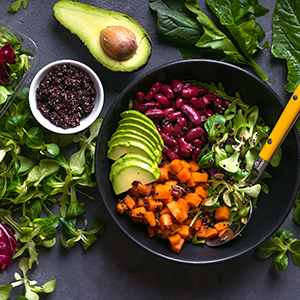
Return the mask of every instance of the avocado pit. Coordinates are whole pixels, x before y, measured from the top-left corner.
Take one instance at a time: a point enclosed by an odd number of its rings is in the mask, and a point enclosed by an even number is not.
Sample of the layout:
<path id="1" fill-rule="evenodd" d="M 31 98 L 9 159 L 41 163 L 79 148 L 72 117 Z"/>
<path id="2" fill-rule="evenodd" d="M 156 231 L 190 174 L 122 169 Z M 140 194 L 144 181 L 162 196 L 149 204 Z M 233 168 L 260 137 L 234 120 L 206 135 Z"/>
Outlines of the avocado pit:
<path id="1" fill-rule="evenodd" d="M 127 60 L 132 57 L 135 53 L 137 49 L 137 42 L 134 33 L 130 30 L 123 26 L 107 26 L 101 31 L 100 36 L 100 43 L 103 49 L 108 55 L 114 59 L 121 61 Z"/>

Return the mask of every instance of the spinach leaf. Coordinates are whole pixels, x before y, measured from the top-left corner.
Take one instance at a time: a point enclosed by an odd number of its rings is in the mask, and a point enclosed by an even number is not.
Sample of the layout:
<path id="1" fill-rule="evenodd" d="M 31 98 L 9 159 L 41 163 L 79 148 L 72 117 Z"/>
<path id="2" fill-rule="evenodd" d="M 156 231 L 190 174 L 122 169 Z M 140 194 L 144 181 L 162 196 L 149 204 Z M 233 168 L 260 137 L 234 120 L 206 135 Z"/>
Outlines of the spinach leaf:
<path id="1" fill-rule="evenodd" d="M 256 18 L 264 15 L 268 13 L 269 9 L 259 4 L 259 0 L 245 0 L 241 1 L 223 0 L 207 0 L 207 3 L 216 16 L 218 17 L 222 25 L 226 26 L 236 41 L 248 61 L 252 66 L 263 81 L 267 81 L 268 79 L 259 67 L 254 60 L 253 56 L 257 51 L 258 49 L 262 49 L 270 46 L 269 42 L 265 42 L 263 46 L 258 46 L 258 41 L 265 37 L 265 33 L 263 29 L 257 21 Z"/>
<path id="2" fill-rule="evenodd" d="M 288 82 L 285 86 L 285 89 L 289 92 L 293 92 L 296 88 L 300 81 L 300 71 L 299 67 L 300 63 L 300 1 L 281 0 L 277 0 L 276 3 L 273 16 L 273 42 L 271 50 L 271 54 L 276 58 L 285 59 L 287 62 L 288 74 L 287 78 Z"/>

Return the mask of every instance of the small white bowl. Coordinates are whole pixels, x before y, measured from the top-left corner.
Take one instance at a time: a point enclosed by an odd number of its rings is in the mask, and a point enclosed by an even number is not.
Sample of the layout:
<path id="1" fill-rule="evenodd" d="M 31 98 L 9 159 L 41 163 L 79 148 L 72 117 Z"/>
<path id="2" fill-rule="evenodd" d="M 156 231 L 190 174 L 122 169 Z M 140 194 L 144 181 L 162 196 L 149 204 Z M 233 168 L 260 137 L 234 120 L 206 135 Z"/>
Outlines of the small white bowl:
<path id="1" fill-rule="evenodd" d="M 64 134 L 71 134 L 76 133 L 82 131 L 91 125 L 96 119 L 99 115 L 102 109 L 104 102 L 104 92 L 102 84 L 100 80 L 96 74 L 91 68 L 84 64 L 80 62 L 72 60 L 59 60 L 51 63 L 42 68 L 35 76 L 31 84 L 29 94 L 29 104 L 33 115 L 40 124 L 47 129 L 53 132 Z M 71 65 L 82 69 L 86 71 L 89 75 L 94 85 L 96 92 L 96 94 L 93 111 L 87 116 L 80 119 L 80 125 L 72 128 L 64 129 L 55 125 L 48 120 L 43 115 L 37 107 L 36 96 L 36 90 L 42 80 L 51 68 L 55 65 L 61 64 L 71 63 Z"/>

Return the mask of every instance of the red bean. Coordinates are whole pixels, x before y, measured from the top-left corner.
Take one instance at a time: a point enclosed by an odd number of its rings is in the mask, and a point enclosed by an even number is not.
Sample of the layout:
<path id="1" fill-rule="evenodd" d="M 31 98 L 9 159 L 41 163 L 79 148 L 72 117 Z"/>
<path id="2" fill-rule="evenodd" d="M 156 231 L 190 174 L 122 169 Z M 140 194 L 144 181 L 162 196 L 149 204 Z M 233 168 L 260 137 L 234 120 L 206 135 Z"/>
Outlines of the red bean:
<path id="1" fill-rule="evenodd" d="M 145 94 L 142 92 L 137 92 L 136 95 L 136 99 L 140 101 L 141 101 L 141 104 L 145 99 Z"/>
<path id="2" fill-rule="evenodd" d="M 152 86 L 149 90 L 145 97 L 146 101 L 151 101 L 159 91 L 161 87 L 161 83 L 159 82 L 157 82 L 152 85 Z"/>
<path id="3" fill-rule="evenodd" d="M 223 105 L 223 101 L 219 98 L 217 98 L 213 100 L 214 104 L 218 107 L 222 107 Z"/>
<path id="4" fill-rule="evenodd" d="M 165 117 L 165 113 L 164 110 L 156 108 L 151 108 L 147 110 L 144 114 L 151 119 L 160 119 L 164 117 Z"/>
<path id="5" fill-rule="evenodd" d="M 202 98 L 195 97 L 191 97 L 190 101 L 190 105 L 194 107 L 194 108 L 198 110 L 200 109 L 204 109 L 202 108 L 206 107 L 206 103 L 204 102 Z"/>
<path id="6" fill-rule="evenodd" d="M 185 105 L 182 105 L 181 110 L 190 120 L 194 125 L 199 125 L 202 121 L 201 117 L 197 111 L 191 106 L 187 104 L 183 104 Z"/>
<path id="7" fill-rule="evenodd" d="M 187 98 L 195 97 L 198 96 L 199 92 L 199 89 L 196 87 L 186 87 L 188 88 L 184 88 L 181 92 L 182 97 Z"/>
<path id="8" fill-rule="evenodd" d="M 173 79 L 170 84 L 171 87 L 174 92 L 177 93 L 181 91 L 183 87 L 183 86 L 182 82 L 176 79 Z"/>
<path id="9" fill-rule="evenodd" d="M 173 102 L 167 98 L 167 97 L 160 93 L 159 93 L 155 95 L 155 100 L 160 103 L 163 107 L 166 107 L 168 106 Z"/>
<path id="10" fill-rule="evenodd" d="M 182 89 L 184 89 L 190 87 L 191 87 L 191 83 L 184 83 Z"/>
<path id="11" fill-rule="evenodd" d="M 185 141 L 184 137 L 182 137 L 178 139 L 179 150 L 179 154 L 187 158 L 191 156 L 193 152 L 193 145 L 190 143 Z"/>
<path id="12" fill-rule="evenodd" d="M 199 138 L 197 138 L 193 140 L 192 143 L 193 146 L 197 147 L 201 146 L 202 142 Z"/>
<path id="13" fill-rule="evenodd" d="M 168 99 L 174 99 L 175 97 L 175 96 L 171 87 L 169 86 L 171 85 L 163 84 L 162 83 L 160 90 Z"/>
<path id="14" fill-rule="evenodd" d="M 214 113 L 211 109 L 207 109 L 209 110 L 206 110 L 205 115 L 208 117 L 212 116 Z"/>
<path id="15" fill-rule="evenodd" d="M 174 148 L 175 147 L 178 145 L 178 142 L 172 137 L 164 133 L 162 133 L 160 134 L 164 142 L 164 143 L 166 146 Z"/>
<path id="16" fill-rule="evenodd" d="M 163 126 L 163 132 L 168 135 L 171 136 L 174 134 L 174 128 L 171 124 L 167 124 Z"/>
<path id="17" fill-rule="evenodd" d="M 216 97 L 216 95 L 214 94 L 208 94 L 204 96 L 201 98 L 208 106 Z"/>
<path id="18" fill-rule="evenodd" d="M 136 110 L 140 110 L 140 107 L 141 103 L 138 99 L 134 99 L 133 102 L 133 108 Z"/>
<path id="19" fill-rule="evenodd" d="M 178 97 L 175 102 L 175 106 L 179 109 L 180 109 L 182 105 L 186 103 L 187 105 L 189 102 L 189 100 L 187 99 L 181 98 L 183 97 Z"/>
<path id="20" fill-rule="evenodd" d="M 178 159 L 179 157 L 179 155 L 174 151 L 165 145 L 163 147 L 163 153 L 164 153 L 168 156 L 170 160 Z"/>
<path id="21" fill-rule="evenodd" d="M 192 128 L 187 132 L 185 136 L 185 140 L 188 142 L 190 142 L 197 138 L 198 138 L 204 134 L 205 133 L 204 129 L 199 126 Z"/>
<path id="22" fill-rule="evenodd" d="M 175 111 L 171 113 L 168 115 L 168 117 L 169 121 L 173 123 L 174 122 L 183 115 L 181 111 Z"/>
<path id="23" fill-rule="evenodd" d="M 199 87 L 199 96 L 203 96 L 208 93 L 208 89 L 204 87 Z"/>
<path id="24" fill-rule="evenodd" d="M 199 147 L 198 147 L 194 149 L 192 156 L 192 160 L 195 160 L 195 162 L 198 158 L 201 152 L 201 148 Z"/>
<path id="25" fill-rule="evenodd" d="M 167 117 L 170 113 L 171 113 L 175 111 L 175 108 L 173 107 L 168 107 L 164 109 L 164 110 L 166 114 Z"/>
<path id="26" fill-rule="evenodd" d="M 226 108 L 230 105 L 231 101 L 227 100 L 224 100 L 223 103 L 224 107 Z"/>
<path id="27" fill-rule="evenodd" d="M 185 129 L 187 122 L 185 118 L 184 117 L 180 117 L 177 121 L 174 126 L 174 135 L 177 136 L 181 136 L 183 133 Z"/>
<path id="28" fill-rule="evenodd" d="M 154 108 L 161 108 L 161 104 L 160 103 L 151 101 L 152 102 L 147 102 L 140 104 L 139 109 L 142 112 L 144 112 L 149 109 Z"/>
<path id="29" fill-rule="evenodd" d="M 160 134 L 163 132 L 160 126 L 157 124 L 156 126 L 157 130 Z"/>

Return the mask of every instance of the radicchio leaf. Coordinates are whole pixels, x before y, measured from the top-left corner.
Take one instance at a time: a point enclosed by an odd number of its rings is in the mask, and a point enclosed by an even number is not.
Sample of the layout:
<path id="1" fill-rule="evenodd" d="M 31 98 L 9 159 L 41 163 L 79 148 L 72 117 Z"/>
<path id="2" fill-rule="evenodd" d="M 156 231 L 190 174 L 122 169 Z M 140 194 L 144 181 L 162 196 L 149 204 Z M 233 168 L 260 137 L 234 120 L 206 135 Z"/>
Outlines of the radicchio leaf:
<path id="1" fill-rule="evenodd" d="M 13 49 L 10 44 L 5 44 L 0 50 L 0 84 L 2 84 L 10 80 L 9 79 L 9 78 L 12 73 L 11 69 L 9 68 L 8 64 L 14 64 L 15 62 L 16 56 Z"/>
<path id="2" fill-rule="evenodd" d="M 4 272 L 3 271 L 9 267 L 14 253 L 18 245 L 15 237 L 14 236 L 12 230 L 0 223 L 0 274 Z"/>

